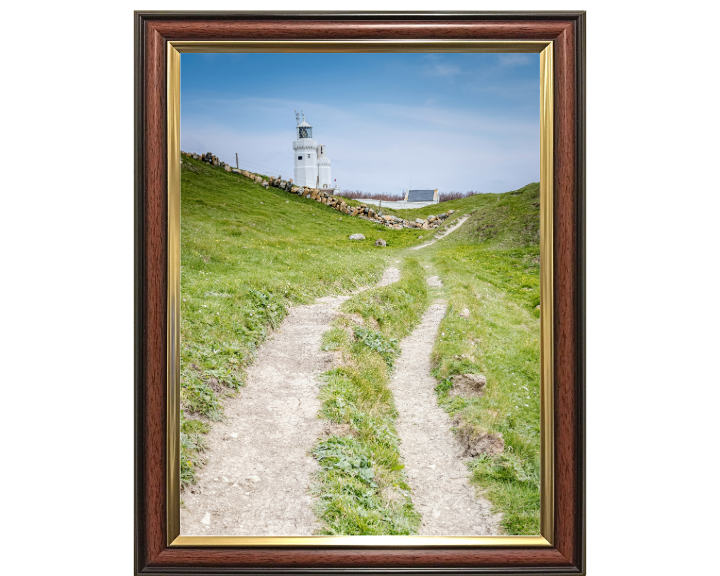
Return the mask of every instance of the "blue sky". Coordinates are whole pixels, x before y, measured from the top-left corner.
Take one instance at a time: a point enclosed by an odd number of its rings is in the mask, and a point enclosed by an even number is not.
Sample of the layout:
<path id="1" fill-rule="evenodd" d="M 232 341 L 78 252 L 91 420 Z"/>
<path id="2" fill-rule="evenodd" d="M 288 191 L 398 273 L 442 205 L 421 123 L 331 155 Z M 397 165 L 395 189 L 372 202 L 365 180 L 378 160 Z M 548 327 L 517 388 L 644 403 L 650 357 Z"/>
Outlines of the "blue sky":
<path id="1" fill-rule="evenodd" d="M 342 189 L 397 193 L 409 187 L 457 191 L 505 192 L 539 180 L 539 55 L 535 54 L 204 54 L 181 54 L 181 146 L 184 151 L 211 152 L 234 165 L 236 151 L 242 167 L 262 173 L 292 177 L 295 124 L 294 109 L 303 111 L 317 141 L 327 146 L 327 155 L 332 161 L 332 176 Z"/>

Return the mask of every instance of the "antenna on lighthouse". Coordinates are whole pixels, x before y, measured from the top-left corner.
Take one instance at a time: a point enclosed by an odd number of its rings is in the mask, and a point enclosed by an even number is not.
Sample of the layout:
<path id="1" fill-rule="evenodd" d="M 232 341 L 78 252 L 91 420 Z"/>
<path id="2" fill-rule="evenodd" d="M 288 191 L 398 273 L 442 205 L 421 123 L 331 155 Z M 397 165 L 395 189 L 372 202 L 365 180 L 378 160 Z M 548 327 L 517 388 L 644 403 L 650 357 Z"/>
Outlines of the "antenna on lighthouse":
<path id="1" fill-rule="evenodd" d="M 296 118 L 297 123 L 300 124 L 300 114 L 296 111 L 298 110 L 294 110 Z"/>

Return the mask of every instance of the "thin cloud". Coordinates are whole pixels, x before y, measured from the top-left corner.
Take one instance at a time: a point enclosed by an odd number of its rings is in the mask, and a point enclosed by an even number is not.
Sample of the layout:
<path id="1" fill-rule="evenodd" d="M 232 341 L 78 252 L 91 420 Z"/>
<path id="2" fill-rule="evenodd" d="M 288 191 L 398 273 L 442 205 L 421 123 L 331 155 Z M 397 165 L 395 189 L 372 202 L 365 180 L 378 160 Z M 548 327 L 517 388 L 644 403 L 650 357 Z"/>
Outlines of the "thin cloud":
<path id="1" fill-rule="evenodd" d="M 425 57 L 428 62 L 424 67 L 423 70 L 426 74 L 433 76 L 439 76 L 444 77 L 453 76 L 461 73 L 461 69 L 458 65 L 445 63 L 437 56 L 432 54 Z"/>
<path id="2" fill-rule="evenodd" d="M 531 57 L 527 54 L 512 53 L 510 54 L 498 54 L 498 63 L 502 66 L 520 66 L 529 64 L 533 61 Z"/>

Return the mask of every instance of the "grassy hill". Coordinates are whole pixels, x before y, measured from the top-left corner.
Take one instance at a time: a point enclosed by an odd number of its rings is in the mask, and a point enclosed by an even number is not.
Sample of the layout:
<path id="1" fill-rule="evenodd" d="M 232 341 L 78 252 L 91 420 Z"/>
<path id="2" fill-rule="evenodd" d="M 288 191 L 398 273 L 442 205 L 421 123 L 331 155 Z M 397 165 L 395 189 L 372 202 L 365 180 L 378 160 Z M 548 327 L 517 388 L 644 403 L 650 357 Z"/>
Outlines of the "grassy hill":
<path id="1" fill-rule="evenodd" d="M 480 242 L 497 237 L 496 244 L 502 239 L 517 245 L 539 242 L 539 183 L 532 183 L 518 190 L 500 194 L 479 194 L 465 198 L 412 209 L 396 209 L 381 207 L 382 214 L 389 214 L 408 219 L 425 218 L 429 215 L 455 210 L 457 214 L 473 212 L 473 219 L 478 225 L 474 239 Z M 355 206 L 362 204 L 359 200 L 344 199 L 349 204 Z M 478 228 L 483 229 L 481 234 Z M 467 230 L 467 225 L 462 228 Z"/>
<path id="2" fill-rule="evenodd" d="M 375 283 L 391 260 L 397 258 L 404 249 L 432 238 L 434 231 L 412 229 L 394 230 L 343 214 L 324 205 L 271 187 L 267 189 L 238 175 L 184 156 L 182 165 L 181 238 L 181 326 L 182 482 L 193 482 L 196 467 L 202 462 L 203 436 L 212 421 L 222 417 L 222 397 L 239 392 L 261 341 L 281 322 L 290 306 L 311 302 L 322 295 L 337 294 Z M 474 481 L 504 514 L 504 530 L 510 534 L 533 534 L 539 531 L 539 310 L 539 184 L 531 184 L 519 190 L 497 195 L 479 195 L 418 209 L 382 211 L 410 219 L 453 209 L 457 212 L 443 223 L 443 228 L 466 213 L 470 219 L 448 238 L 413 254 L 426 274 L 438 273 L 445 283 L 443 294 L 449 305 L 432 357 L 439 401 L 455 419 L 459 438 L 470 443 L 486 434 L 502 435 L 506 451 L 496 456 L 479 455 L 470 462 Z M 483 373 L 489 382 L 482 398 L 450 394 L 452 376 L 469 372 Z M 364 233 L 365 241 L 349 241 L 349 234 Z M 387 241 L 387 248 L 375 248 L 374 241 L 380 237 Z M 411 511 L 401 513 L 411 520 Z"/>

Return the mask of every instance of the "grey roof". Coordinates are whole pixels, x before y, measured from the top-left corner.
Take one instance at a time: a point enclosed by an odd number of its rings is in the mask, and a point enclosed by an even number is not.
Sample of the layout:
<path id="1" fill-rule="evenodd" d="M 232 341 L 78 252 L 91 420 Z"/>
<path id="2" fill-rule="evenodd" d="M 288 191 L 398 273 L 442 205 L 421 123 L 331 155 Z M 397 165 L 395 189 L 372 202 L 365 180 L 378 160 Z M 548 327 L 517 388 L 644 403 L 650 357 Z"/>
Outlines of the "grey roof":
<path id="1" fill-rule="evenodd" d="M 409 190 L 407 201 L 410 202 L 420 202 L 433 201 L 435 192 L 435 190 Z"/>

